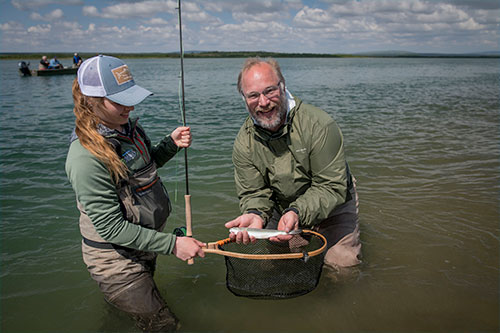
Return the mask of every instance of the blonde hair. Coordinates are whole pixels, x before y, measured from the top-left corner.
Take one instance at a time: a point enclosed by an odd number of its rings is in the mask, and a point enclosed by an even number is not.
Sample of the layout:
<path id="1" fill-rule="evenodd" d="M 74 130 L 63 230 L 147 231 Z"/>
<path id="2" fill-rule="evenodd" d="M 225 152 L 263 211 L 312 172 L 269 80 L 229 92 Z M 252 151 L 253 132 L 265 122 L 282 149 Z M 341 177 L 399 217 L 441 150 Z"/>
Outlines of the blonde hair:
<path id="1" fill-rule="evenodd" d="M 242 78 L 243 74 L 254 66 L 263 63 L 268 64 L 272 69 L 277 76 L 280 81 L 285 85 L 285 80 L 282 74 L 279 64 L 275 59 L 270 57 L 265 59 L 258 57 L 252 57 L 246 59 L 238 76 L 237 83 L 237 89 L 240 94 L 242 93 Z"/>
<path id="2" fill-rule="evenodd" d="M 74 103 L 74 113 L 76 117 L 75 124 L 75 131 L 82 146 L 88 150 L 93 155 L 97 158 L 107 167 L 114 182 L 118 183 L 120 179 L 126 177 L 128 170 L 126 165 L 122 162 L 111 144 L 98 132 L 97 128 L 101 121 L 95 113 L 95 109 L 99 108 L 104 109 L 103 103 L 104 97 L 91 97 L 83 95 L 80 88 L 76 77 L 72 86 L 72 91 Z"/>

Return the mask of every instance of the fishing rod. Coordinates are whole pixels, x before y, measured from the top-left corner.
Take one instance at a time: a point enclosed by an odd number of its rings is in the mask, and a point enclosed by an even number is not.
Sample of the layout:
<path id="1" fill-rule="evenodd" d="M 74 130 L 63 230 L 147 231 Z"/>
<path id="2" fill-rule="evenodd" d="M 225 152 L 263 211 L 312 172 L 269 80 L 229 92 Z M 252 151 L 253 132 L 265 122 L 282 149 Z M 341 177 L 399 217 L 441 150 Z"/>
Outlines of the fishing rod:
<path id="1" fill-rule="evenodd" d="M 184 83 L 184 56 L 182 35 L 181 0 L 178 0 L 178 18 L 179 30 L 180 52 L 180 57 L 181 71 L 180 75 L 181 83 L 181 104 L 182 114 L 183 126 L 186 126 L 185 96 Z M 185 206 L 186 228 L 186 236 L 192 237 L 192 224 L 191 217 L 192 219 L 191 208 L 191 197 L 189 193 L 188 161 L 187 146 L 184 150 L 185 172 L 185 182 L 186 186 L 185 199 Z M 195 260 L 189 259 L 187 264 L 193 264 Z"/>

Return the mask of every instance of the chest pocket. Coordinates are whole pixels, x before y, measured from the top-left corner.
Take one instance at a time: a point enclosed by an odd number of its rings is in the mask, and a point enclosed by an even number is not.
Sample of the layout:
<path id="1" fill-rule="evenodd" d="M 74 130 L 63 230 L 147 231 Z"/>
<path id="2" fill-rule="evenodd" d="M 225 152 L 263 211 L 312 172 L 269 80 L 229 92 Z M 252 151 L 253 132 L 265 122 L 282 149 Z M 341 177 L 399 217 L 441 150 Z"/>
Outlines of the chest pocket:
<path id="1" fill-rule="evenodd" d="M 118 191 L 126 219 L 131 222 L 155 230 L 162 230 L 169 215 L 171 210 L 171 204 L 168 194 L 161 181 L 154 163 L 150 162 L 148 165 L 136 172 L 127 179 L 123 180 L 118 187 Z"/>

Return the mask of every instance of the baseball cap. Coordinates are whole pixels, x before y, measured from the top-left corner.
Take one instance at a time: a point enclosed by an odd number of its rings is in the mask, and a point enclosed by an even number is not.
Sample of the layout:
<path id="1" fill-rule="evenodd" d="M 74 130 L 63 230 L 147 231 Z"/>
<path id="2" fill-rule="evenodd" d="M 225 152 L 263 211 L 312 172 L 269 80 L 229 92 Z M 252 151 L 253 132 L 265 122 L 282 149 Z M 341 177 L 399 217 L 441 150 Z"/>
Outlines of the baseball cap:
<path id="1" fill-rule="evenodd" d="M 99 97 L 104 97 L 116 103 L 126 106 L 133 106 L 141 102 L 153 92 L 136 85 L 128 67 L 124 62 L 117 58 L 104 55 L 98 55 L 84 61 L 78 70 L 77 77 L 81 92 L 86 96 Z"/>

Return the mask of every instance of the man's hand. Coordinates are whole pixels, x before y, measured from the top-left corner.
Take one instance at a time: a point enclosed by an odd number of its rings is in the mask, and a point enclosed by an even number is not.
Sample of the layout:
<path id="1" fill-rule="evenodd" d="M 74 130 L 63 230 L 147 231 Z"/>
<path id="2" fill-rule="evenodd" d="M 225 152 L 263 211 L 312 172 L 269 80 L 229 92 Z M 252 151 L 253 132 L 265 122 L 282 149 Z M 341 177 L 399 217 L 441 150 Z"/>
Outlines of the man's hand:
<path id="1" fill-rule="evenodd" d="M 299 216 L 293 211 L 289 211 L 283 215 L 282 216 L 279 221 L 278 224 L 277 230 L 282 230 L 288 232 L 299 228 Z M 273 237 L 268 240 L 275 241 L 287 241 L 289 240 L 294 236 L 290 235 L 278 235 L 280 236 Z"/>
<path id="2" fill-rule="evenodd" d="M 205 254 L 201 247 L 206 246 L 206 244 L 199 241 L 193 238 L 189 237 L 177 237 L 176 240 L 175 246 L 173 250 L 173 254 L 178 258 L 184 261 L 191 259 L 196 256 L 203 257 L 205 256 Z"/>
<path id="3" fill-rule="evenodd" d="M 248 214 L 244 214 L 240 216 L 235 219 L 228 222 L 225 225 L 226 228 L 238 227 L 242 227 L 262 229 L 264 224 L 264 220 L 257 214 L 250 213 Z M 247 244 L 250 242 L 255 242 L 255 237 L 250 237 L 246 231 L 240 232 L 236 234 L 232 233 L 230 235 L 231 240 L 235 241 L 239 244 L 242 243 Z"/>

